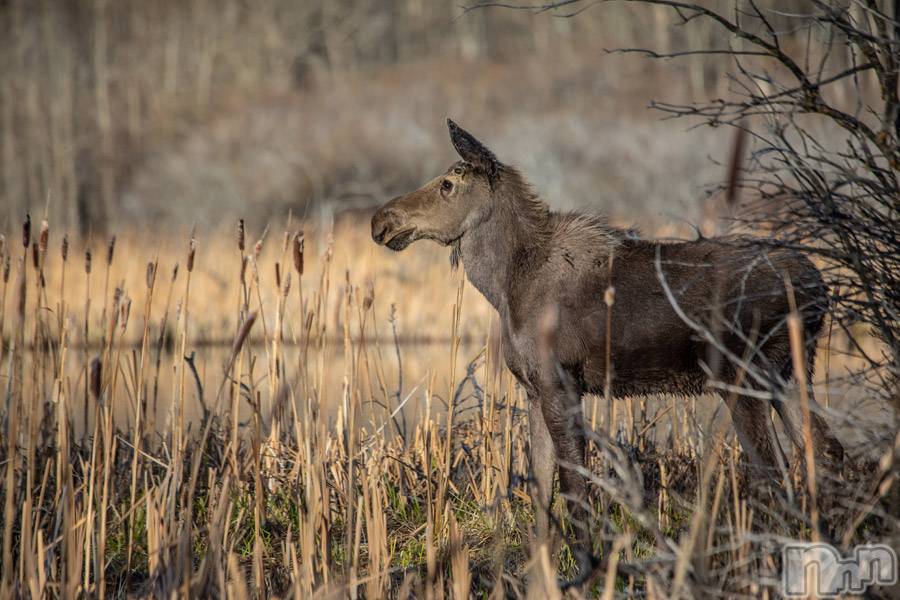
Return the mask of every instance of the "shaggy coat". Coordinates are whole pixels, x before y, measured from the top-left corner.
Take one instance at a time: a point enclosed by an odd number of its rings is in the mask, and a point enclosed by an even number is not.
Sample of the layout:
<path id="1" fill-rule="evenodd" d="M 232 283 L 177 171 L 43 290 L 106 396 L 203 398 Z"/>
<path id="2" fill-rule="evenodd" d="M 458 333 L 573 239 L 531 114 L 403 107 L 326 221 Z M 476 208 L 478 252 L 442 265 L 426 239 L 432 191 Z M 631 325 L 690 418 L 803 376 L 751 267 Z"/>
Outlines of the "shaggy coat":
<path id="1" fill-rule="evenodd" d="M 822 324 L 827 295 L 819 272 L 805 257 L 782 250 L 767 251 L 743 238 L 719 238 L 673 243 L 638 239 L 632 232 L 611 227 L 601 218 L 585 214 L 552 212 L 516 169 L 504 164 L 475 138 L 448 119 L 451 139 L 462 160 L 420 189 L 387 202 L 372 218 L 372 239 L 399 252 L 417 239 L 430 239 L 452 247 L 451 261 L 462 261 L 467 277 L 499 313 L 505 362 L 528 394 L 531 436 L 532 493 L 535 503 L 538 535 L 546 535 L 554 467 L 559 466 L 560 486 L 576 524 L 582 515 L 587 480 L 577 471 L 584 465 L 586 440 L 580 401 L 583 393 L 603 394 L 608 377 L 614 397 L 658 393 L 696 395 L 711 389 L 720 391 L 729 406 L 736 432 L 747 455 L 763 472 L 778 465 L 783 456 L 772 433 L 769 407 L 776 408 L 793 443 L 803 445 L 799 404 L 781 393 L 793 374 L 786 318 L 790 311 L 788 288 L 802 316 L 810 375 L 816 339 Z M 827 468 L 839 471 L 844 451 L 820 415 L 814 399 L 810 395 L 812 435 L 817 459 Z"/>

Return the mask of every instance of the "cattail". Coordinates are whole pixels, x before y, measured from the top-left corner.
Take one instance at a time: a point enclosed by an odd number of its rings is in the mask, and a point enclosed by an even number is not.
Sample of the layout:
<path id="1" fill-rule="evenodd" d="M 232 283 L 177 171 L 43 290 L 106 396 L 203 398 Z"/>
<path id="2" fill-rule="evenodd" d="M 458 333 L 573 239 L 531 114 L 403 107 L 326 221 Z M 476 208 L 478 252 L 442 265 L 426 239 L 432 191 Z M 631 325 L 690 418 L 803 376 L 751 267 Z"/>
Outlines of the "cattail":
<path id="1" fill-rule="evenodd" d="M 280 289 L 281 287 L 281 274 L 280 263 L 276 261 L 275 266 L 275 271 L 276 287 Z"/>
<path id="2" fill-rule="evenodd" d="M 123 332 L 126 328 L 130 314 L 130 312 L 132 301 L 129 296 L 125 296 L 121 303 L 120 308 L 120 317 L 121 325 Z"/>
<path id="3" fill-rule="evenodd" d="M 238 223 L 237 236 L 237 242 L 239 250 L 243 254 L 245 250 L 245 223 L 243 218 L 241 218 Z"/>
<path id="4" fill-rule="evenodd" d="M 302 231 L 298 231 L 294 234 L 293 241 L 293 255 L 294 267 L 298 274 L 298 275 L 302 277 L 304 270 L 304 235 Z"/>
<path id="5" fill-rule="evenodd" d="M 65 233 L 62 240 L 61 253 L 62 259 L 64 263 L 67 262 L 69 247 L 68 237 Z"/>
<path id="6" fill-rule="evenodd" d="M 235 357 L 240 350 L 248 336 L 254 324 L 257 317 L 257 312 L 253 311 L 247 317 L 241 327 L 234 341 L 232 349 L 232 355 Z"/>
<path id="7" fill-rule="evenodd" d="M 191 238 L 189 245 L 189 249 L 187 259 L 187 269 L 189 273 L 193 271 L 196 249 L 196 242 L 194 238 Z"/>
<path id="8" fill-rule="evenodd" d="M 364 311 L 368 311 L 371 307 L 374 301 L 374 297 L 375 293 L 374 288 L 374 282 L 370 280 L 367 282 L 366 293 L 363 300 L 363 307 Z"/>
<path id="9" fill-rule="evenodd" d="M 155 267 L 153 262 L 148 262 L 146 272 L 146 285 L 148 289 L 152 289 L 154 285 L 155 281 Z"/>
<path id="10" fill-rule="evenodd" d="M 240 279 L 242 286 L 246 284 L 246 270 L 249 258 L 250 257 L 244 256 L 242 259 L 240 274 Z"/>
<path id="11" fill-rule="evenodd" d="M 92 269 L 92 252 L 89 247 L 85 252 L 85 270 L 86 274 L 90 274 Z"/>
<path id="12" fill-rule="evenodd" d="M 110 239 L 108 246 L 107 259 L 107 265 L 111 265 L 113 260 L 116 242 L 116 237 L 114 234 Z"/>
<path id="13" fill-rule="evenodd" d="M 20 324 L 24 318 L 26 303 L 26 282 L 24 262 L 21 258 L 18 261 L 18 270 L 17 280 L 18 286 L 18 313 Z"/>
<path id="14" fill-rule="evenodd" d="M 49 224 L 47 220 L 42 220 L 40 231 L 39 242 L 40 252 L 41 256 L 45 256 L 47 250 L 49 238 Z"/>
<path id="15" fill-rule="evenodd" d="M 32 259 L 35 270 L 38 270 L 40 267 L 40 250 L 38 244 L 34 244 L 31 248 L 32 248 Z"/>
<path id="16" fill-rule="evenodd" d="M 102 377 L 102 363 L 98 358 L 94 358 L 91 362 L 90 369 L 90 392 L 96 403 L 100 400 Z"/>
<path id="17" fill-rule="evenodd" d="M 30 214 L 26 214 L 26 218 L 24 222 L 22 231 L 23 235 L 23 247 L 27 249 L 29 247 L 31 240 L 31 218 Z"/>
<path id="18" fill-rule="evenodd" d="M 172 283 L 173 281 L 174 283 L 177 278 L 179 270 L 179 263 L 176 263 L 173 269 L 172 276 Z"/>

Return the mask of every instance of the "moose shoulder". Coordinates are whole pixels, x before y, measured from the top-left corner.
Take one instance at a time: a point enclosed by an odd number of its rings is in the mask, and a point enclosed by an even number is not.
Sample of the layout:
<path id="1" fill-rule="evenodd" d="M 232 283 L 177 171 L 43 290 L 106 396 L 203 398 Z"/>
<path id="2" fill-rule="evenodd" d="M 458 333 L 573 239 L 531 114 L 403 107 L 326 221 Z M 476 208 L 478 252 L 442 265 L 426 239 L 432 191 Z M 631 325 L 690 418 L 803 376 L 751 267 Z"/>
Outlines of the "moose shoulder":
<path id="1" fill-rule="evenodd" d="M 782 453 L 771 431 L 770 406 L 776 408 L 794 445 L 804 444 L 799 408 L 782 393 L 793 375 L 788 332 L 785 323 L 789 310 L 787 287 L 791 287 L 803 319 L 808 372 L 812 371 L 815 342 L 828 298 L 818 270 L 804 257 L 781 250 L 768 251 L 746 239 L 718 238 L 676 243 L 642 240 L 589 214 L 552 212 L 517 170 L 505 164 L 473 136 L 448 119 L 451 140 L 462 160 L 417 190 L 386 203 L 372 218 L 372 237 L 377 242 L 399 252 L 418 239 L 430 239 L 452 248 L 451 260 L 462 260 L 467 277 L 499 312 L 506 363 L 528 393 L 534 497 L 538 535 L 546 535 L 554 467 L 558 464 L 560 487 L 575 523 L 583 523 L 586 481 L 581 473 L 586 445 L 580 396 L 605 389 L 608 363 L 614 395 L 660 393 L 695 395 L 709 389 L 731 389 L 725 397 L 744 451 L 762 474 L 778 465 Z M 811 427 L 817 459 L 825 468 L 840 471 L 844 451 L 821 416 L 810 394 Z M 614 290 L 611 307 L 607 305 L 608 289 Z"/>

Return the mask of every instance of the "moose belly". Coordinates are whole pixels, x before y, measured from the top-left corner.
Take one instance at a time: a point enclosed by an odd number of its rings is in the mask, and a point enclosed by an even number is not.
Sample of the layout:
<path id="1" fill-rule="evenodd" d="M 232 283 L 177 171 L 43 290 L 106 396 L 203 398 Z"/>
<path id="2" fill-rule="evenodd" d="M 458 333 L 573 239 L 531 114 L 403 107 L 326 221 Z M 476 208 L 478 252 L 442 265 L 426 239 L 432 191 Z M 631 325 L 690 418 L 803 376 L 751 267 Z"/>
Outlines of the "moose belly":
<path id="1" fill-rule="evenodd" d="M 667 393 L 692 395 L 700 393 L 706 380 L 699 364 L 697 346 L 689 339 L 654 339 L 650 343 L 627 346 L 613 345 L 612 349 L 610 381 L 615 396 Z M 607 366 L 605 351 L 596 353 L 585 361 L 584 370 L 585 382 L 589 392 L 602 393 L 606 386 Z"/>
<path id="2" fill-rule="evenodd" d="M 632 395 L 657 393 L 696 394 L 702 391 L 705 379 L 698 360 L 702 357 L 702 345 L 690 329 L 677 315 L 663 295 L 644 290 L 622 290 L 623 294 L 617 300 L 624 300 L 618 306 L 628 305 L 632 309 L 625 314 L 613 312 L 610 359 L 606 359 L 606 346 L 605 323 L 596 328 L 602 333 L 591 345 L 592 349 L 584 364 L 585 383 L 591 392 L 603 391 L 606 384 L 607 364 L 611 366 L 611 381 L 613 393 L 617 395 Z M 634 291 L 634 296 L 626 299 L 625 292 Z"/>

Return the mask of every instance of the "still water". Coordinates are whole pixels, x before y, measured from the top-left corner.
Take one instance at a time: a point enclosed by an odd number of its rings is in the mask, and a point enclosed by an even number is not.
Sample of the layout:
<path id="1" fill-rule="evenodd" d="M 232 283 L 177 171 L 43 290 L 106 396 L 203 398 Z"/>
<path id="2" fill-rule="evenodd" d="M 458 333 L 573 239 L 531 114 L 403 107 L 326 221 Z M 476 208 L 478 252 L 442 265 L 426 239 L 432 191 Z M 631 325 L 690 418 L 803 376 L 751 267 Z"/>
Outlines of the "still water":
<path id="1" fill-rule="evenodd" d="M 139 349 L 122 350 L 113 361 L 118 364 L 112 397 L 113 418 L 118 428 L 126 432 L 134 425 L 137 407 L 134 398 L 143 397 L 142 431 L 155 433 L 163 440 L 183 411 L 184 426 L 195 432 L 206 410 L 225 416 L 235 405 L 239 423 L 248 424 L 254 415 L 251 399 L 258 399 L 263 422 L 269 421 L 274 405 L 280 405 L 290 415 L 294 406 L 305 416 L 311 411 L 332 424 L 352 399 L 357 402 L 357 424 L 371 431 L 390 421 L 393 427 L 412 426 L 427 414 L 444 415 L 448 398 L 456 398 L 456 413 L 462 418 L 476 414 L 481 402 L 479 390 L 493 382 L 501 397 L 512 395 L 521 408 L 526 408 L 507 372 L 498 378 L 486 363 L 483 344 L 461 343 L 454 357 L 450 343 L 353 343 L 348 352 L 340 341 L 331 341 L 322 348 L 288 345 L 279 349 L 278 380 L 273 384 L 270 365 L 271 347 L 258 344 L 244 349 L 231 371 L 239 373 L 243 392 L 234 403 L 235 379 L 224 374 L 232 350 L 225 346 L 207 346 L 187 351 L 187 358 L 177 365 L 174 351 L 147 352 L 142 369 Z M 888 405 L 867 394 L 864 387 L 833 377 L 826 386 L 823 380 L 816 385 L 816 397 L 828 406 L 826 416 L 848 449 L 879 446 L 894 418 Z M 714 419 L 728 419 L 728 414 L 719 398 L 707 395 L 694 400 L 663 395 L 630 401 L 635 413 L 645 415 L 640 428 L 651 425 L 657 439 L 687 434 L 703 436 Z M 62 384 L 75 437 L 81 438 L 94 428 L 97 404 L 87 391 L 88 367 L 97 353 L 73 348 L 66 357 L 66 377 Z M 40 377 L 26 376 L 25 398 L 33 398 L 35 380 L 47 389 L 37 397 L 54 398 L 53 371 L 46 354 L 29 353 L 24 361 L 26 374 L 43 373 Z M 601 423 L 608 411 L 604 399 L 588 397 L 585 402 L 587 417 Z M 618 401 L 618 420 L 626 419 L 629 401 Z M 8 388 L 8 355 L 0 379 L 3 390 Z M 44 410 L 53 410 L 53 402 L 47 402 Z M 776 429 L 784 435 L 776 418 Z"/>
<path id="2" fill-rule="evenodd" d="M 145 354 L 142 368 L 139 348 L 123 350 L 110 360 L 118 364 L 112 391 L 103 394 L 112 400 L 114 420 L 119 429 L 128 430 L 135 422 L 136 408 L 135 397 L 144 398 L 142 429 L 164 434 L 182 414 L 186 425 L 196 428 L 207 410 L 223 415 L 231 410 L 236 388 L 235 373 L 240 372 L 241 394 L 237 405 L 239 421 L 246 424 L 253 416 L 252 400 L 258 399 L 263 420 L 268 420 L 274 404 L 294 401 L 297 406 L 310 407 L 322 418 L 333 421 L 349 400 L 356 399 L 361 422 L 381 422 L 394 412 L 398 422 L 411 423 L 422 417 L 426 409 L 437 415 L 445 412 L 447 398 L 455 394 L 473 360 L 472 376 L 461 388 L 459 399 L 467 402 L 460 409 L 475 407 L 472 378 L 481 386 L 486 375 L 482 346 L 469 343 L 459 344 L 452 374 L 453 361 L 450 343 L 403 343 L 396 345 L 368 341 L 345 350 L 340 342 L 326 343 L 324 348 L 290 345 L 279 348 L 278 379 L 273 383 L 270 366 L 271 346 L 255 345 L 244 349 L 226 376 L 231 349 L 225 346 L 207 346 L 188 351 L 181 364 L 176 364 L 177 353 L 165 349 L 158 355 L 154 348 Z M 77 437 L 93 428 L 96 402 L 88 391 L 90 364 L 97 356 L 97 351 L 70 350 L 66 360 L 65 390 L 73 431 Z M 31 367 L 52 372 L 48 363 L 44 368 L 34 352 L 29 352 L 25 362 L 26 374 Z M 34 381 L 26 377 L 26 398 L 33 392 Z M 53 377 L 49 375 L 42 378 L 45 383 Z M 5 372 L 0 378 L 5 387 Z"/>

